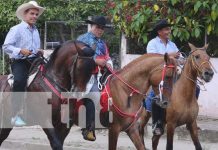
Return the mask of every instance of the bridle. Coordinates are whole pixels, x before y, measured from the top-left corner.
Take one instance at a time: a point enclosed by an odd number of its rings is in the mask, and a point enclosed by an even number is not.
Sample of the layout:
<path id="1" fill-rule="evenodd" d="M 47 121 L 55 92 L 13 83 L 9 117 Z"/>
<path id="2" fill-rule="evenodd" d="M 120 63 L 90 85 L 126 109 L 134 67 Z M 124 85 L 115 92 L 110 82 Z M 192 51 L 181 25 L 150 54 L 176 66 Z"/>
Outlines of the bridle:
<path id="1" fill-rule="evenodd" d="M 64 97 L 61 93 L 62 91 L 67 92 L 72 92 L 73 88 L 73 85 L 72 85 L 70 90 L 67 89 L 63 87 L 58 83 L 55 81 L 50 77 L 45 74 L 46 70 L 43 64 L 41 64 L 39 68 L 40 73 L 41 71 L 41 76 L 43 79 L 43 80 L 53 93 L 55 93 L 56 96 L 61 99 L 62 103 L 66 103 L 66 98 L 64 98 Z M 78 54 L 78 49 L 76 41 L 74 41 L 74 45 L 76 49 L 77 53 L 75 56 L 76 58 L 73 60 L 72 67 L 73 65 L 72 69 L 75 66 L 78 59 L 91 59 L 94 57 L 80 56 Z M 82 48 L 81 48 L 82 50 L 85 46 L 86 48 L 86 45 Z M 56 88 L 57 86 L 58 88 L 58 89 Z"/>
<path id="2" fill-rule="evenodd" d="M 216 70 L 210 61 L 210 57 L 208 60 L 204 60 L 203 63 L 202 61 L 200 65 L 198 65 L 193 55 L 193 53 L 194 53 L 199 50 L 197 49 L 195 50 L 190 53 L 188 58 L 191 62 L 191 64 L 196 71 L 197 71 L 197 76 L 200 77 L 203 71 L 202 69 L 203 65 L 207 64 L 215 71 L 213 72 L 217 72 Z M 204 86 L 204 90 L 203 88 L 204 92 L 206 90 L 205 86 L 203 85 L 206 83 L 202 80 L 197 78 L 197 80 L 193 79 L 184 73 L 182 73 L 185 77 L 191 81 L 196 84 L 200 84 L 200 85 Z M 189 60 L 186 60 L 186 64 L 188 61 Z"/>
<path id="3" fill-rule="evenodd" d="M 109 103 L 108 107 L 113 107 L 116 113 L 120 116 L 124 118 L 132 118 L 133 120 L 129 126 L 123 131 L 125 131 L 129 130 L 139 118 L 142 112 L 143 108 L 143 104 L 141 104 L 140 108 L 134 113 L 127 113 L 120 109 L 117 105 L 113 103 L 113 101 L 110 90 L 110 87 L 108 86 L 110 82 L 111 77 L 115 77 L 117 78 L 131 90 L 130 97 L 135 93 L 141 95 L 145 98 L 146 97 L 146 93 L 143 93 L 141 92 L 137 89 L 128 83 L 122 78 L 114 72 L 111 68 L 107 66 L 108 70 L 112 73 L 112 76 L 111 75 L 108 81 L 109 81 L 105 86 L 105 89 L 108 96 L 108 103 Z M 166 73 L 167 68 L 174 69 L 175 67 L 175 65 L 171 64 L 164 64 L 162 72 L 161 83 L 159 85 L 160 93 L 162 96 L 163 90 L 163 86 Z M 159 70 L 160 65 L 159 65 L 150 71 L 150 74 L 152 71 L 152 73 Z"/>

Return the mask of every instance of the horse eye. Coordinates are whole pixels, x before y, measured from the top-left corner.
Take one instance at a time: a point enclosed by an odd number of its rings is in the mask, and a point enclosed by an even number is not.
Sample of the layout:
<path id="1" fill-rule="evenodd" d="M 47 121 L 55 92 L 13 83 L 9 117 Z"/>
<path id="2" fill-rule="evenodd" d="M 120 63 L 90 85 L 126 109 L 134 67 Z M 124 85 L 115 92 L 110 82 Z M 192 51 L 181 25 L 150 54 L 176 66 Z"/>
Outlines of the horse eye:
<path id="1" fill-rule="evenodd" d="M 195 58 L 198 59 L 201 57 L 198 55 L 196 55 Z"/>

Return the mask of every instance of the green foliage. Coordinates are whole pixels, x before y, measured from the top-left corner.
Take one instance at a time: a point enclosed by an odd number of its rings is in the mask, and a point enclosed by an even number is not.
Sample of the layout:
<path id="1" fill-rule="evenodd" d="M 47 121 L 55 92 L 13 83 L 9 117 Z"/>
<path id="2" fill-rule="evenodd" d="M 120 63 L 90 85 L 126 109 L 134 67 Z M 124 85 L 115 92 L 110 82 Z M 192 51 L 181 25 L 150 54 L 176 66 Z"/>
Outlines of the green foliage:
<path id="1" fill-rule="evenodd" d="M 127 37 L 136 38 L 143 43 L 147 43 L 148 38 L 148 34 L 152 29 L 156 21 L 160 19 L 167 18 L 170 23 L 175 25 L 172 28 L 173 37 L 177 38 L 181 41 L 186 41 L 192 38 L 199 38 L 203 36 L 205 32 L 209 35 L 214 34 L 218 35 L 218 0 L 188 0 L 184 1 L 176 0 L 159 0 L 155 1 L 137 0 L 128 1 L 126 0 L 110 0 L 107 4 L 108 8 L 106 11 L 108 15 L 112 18 L 113 22 L 116 26 L 119 29 L 125 33 Z"/>
<path id="2" fill-rule="evenodd" d="M 105 1 L 98 1 L 78 0 L 37 0 L 38 3 L 42 6 L 46 8 L 45 13 L 40 17 L 37 25 L 39 28 L 43 28 L 45 20 L 46 21 L 66 21 L 68 25 L 74 26 L 76 21 L 81 21 L 85 20 L 89 16 L 97 15 L 101 15 L 102 13 L 102 9 L 105 5 Z M 8 32 L 9 28 L 13 26 L 19 22 L 19 21 L 16 17 L 15 12 L 19 5 L 20 5 L 25 2 L 27 2 L 30 0 L 1 0 L 0 3 L 0 31 L 3 32 Z"/>

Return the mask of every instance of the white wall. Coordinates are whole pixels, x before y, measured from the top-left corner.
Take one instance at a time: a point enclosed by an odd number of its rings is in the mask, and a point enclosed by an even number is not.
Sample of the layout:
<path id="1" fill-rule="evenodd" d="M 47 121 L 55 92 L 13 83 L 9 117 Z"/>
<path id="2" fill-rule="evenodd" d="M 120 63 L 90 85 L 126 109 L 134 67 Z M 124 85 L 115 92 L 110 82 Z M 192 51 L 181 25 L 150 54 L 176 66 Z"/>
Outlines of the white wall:
<path id="1" fill-rule="evenodd" d="M 214 118 L 218 118 L 218 73 L 215 73 L 213 78 L 211 82 L 205 84 L 207 91 L 201 91 L 198 102 L 200 107 L 200 111 L 199 114 L 205 116 L 213 117 Z M 122 35 L 121 44 L 121 51 L 120 55 L 121 61 L 121 67 L 125 66 L 127 64 L 131 61 L 135 59 L 141 55 L 138 55 L 126 54 L 126 40 L 124 35 Z M 218 58 L 211 58 L 211 63 L 213 64 L 217 71 L 218 71 Z"/>
<path id="2" fill-rule="evenodd" d="M 218 73 L 215 73 L 211 82 L 205 84 L 207 91 L 201 91 L 199 98 L 200 113 L 200 115 L 204 115 L 213 117 L 218 118 Z M 211 62 L 218 71 L 218 58 L 211 58 Z"/>

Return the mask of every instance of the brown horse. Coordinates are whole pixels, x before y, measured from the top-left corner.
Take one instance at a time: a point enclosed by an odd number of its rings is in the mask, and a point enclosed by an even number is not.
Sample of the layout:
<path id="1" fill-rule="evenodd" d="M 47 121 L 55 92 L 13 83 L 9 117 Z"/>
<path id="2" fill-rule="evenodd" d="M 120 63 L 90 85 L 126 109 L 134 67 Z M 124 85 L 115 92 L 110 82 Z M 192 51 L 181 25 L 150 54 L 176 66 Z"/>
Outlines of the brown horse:
<path id="1" fill-rule="evenodd" d="M 49 140 L 51 145 L 52 149 L 57 150 L 63 149 L 63 144 L 65 131 L 62 130 L 65 125 L 61 123 L 61 118 L 60 114 L 61 110 L 61 105 L 63 102 L 59 94 L 62 92 L 70 91 L 76 89 L 79 91 L 84 91 L 94 68 L 95 67 L 95 63 L 92 57 L 94 55 L 94 51 L 89 47 L 83 43 L 76 41 L 70 41 L 65 43 L 60 47 L 57 48 L 52 54 L 48 63 L 41 67 L 41 70 L 37 74 L 33 81 L 27 89 L 28 93 L 31 92 L 52 92 L 52 97 L 49 101 L 51 109 L 48 109 L 48 100 L 42 97 L 46 95 L 42 95 L 38 94 L 37 96 L 29 97 L 28 96 L 25 104 L 28 112 L 26 118 L 28 125 L 41 125 Z M 4 99 L 1 98 L 0 109 L 1 114 L 0 123 L 0 146 L 5 139 L 6 139 L 13 128 L 10 123 L 11 114 L 11 110 L 10 99 L 7 97 Z M 6 93 L 12 91 L 7 81 L 7 76 L 1 76 L 0 79 L 1 96 L 6 92 Z M 52 111 L 52 116 L 48 116 L 51 118 L 46 118 L 49 111 Z M 48 83 L 53 84 L 52 89 Z"/>
<path id="2" fill-rule="evenodd" d="M 125 131 L 133 142 L 138 150 L 143 150 L 145 149 L 143 137 L 143 133 L 138 132 L 142 130 L 142 126 L 140 126 L 140 121 L 139 117 L 144 110 L 143 107 L 143 102 L 145 94 L 151 85 L 154 89 L 154 91 L 158 92 L 159 83 L 163 79 L 165 83 L 172 88 L 174 75 L 176 74 L 176 63 L 174 59 L 170 58 L 167 54 L 163 55 L 155 54 L 148 54 L 140 57 L 130 63 L 122 69 L 115 73 L 113 72 L 106 86 L 109 100 L 110 98 L 110 110 L 113 115 L 113 121 L 108 123 L 108 112 L 101 112 L 100 117 L 101 122 L 104 126 L 109 127 L 109 150 L 115 150 L 117 146 L 117 142 L 120 131 Z M 168 90 L 163 89 L 163 91 L 161 94 L 163 98 L 163 101 L 167 101 L 170 96 Z M 65 138 L 69 132 L 70 128 L 66 128 L 66 126 L 61 126 L 63 127 L 58 129 L 63 131 L 62 138 Z M 70 115 L 74 117 L 74 124 L 78 124 L 78 116 L 74 116 L 76 112 L 77 114 L 77 110 L 70 110 Z M 72 127 L 73 123 L 70 124 Z"/>
<path id="3" fill-rule="evenodd" d="M 156 92 L 160 89 L 158 89 L 160 81 L 163 79 L 170 88 L 173 84 L 172 80 L 176 72 L 176 63 L 173 59 L 169 58 L 166 53 L 165 56 L 156 54 L 148 54 L 150 55 L 145 55 L 138 58 L 116 73 L 113 74 L 108 83 L 108 87 L 109 95 L 112 99 L 113 103 L 110 110 L 113 114 L 113 122 L 108 124 L 109 130 L 109 150 L 116 150 L 117 140 L 120 132 L 125 131 L 129 136 L 135 145 L 138 150 L 143 150 L 145 149 L 143 137 L 143 134 L 139 132 L 142 128 L 139 122 L 140 122 L 139 117 L 144 110 L 142 104 L 145 94 L 150 86 L 151 84 Z M 55 129 L 62 131 L 58 138 L 62 139 L 63 143 L 70 130 L 66 125 L 62 124 L 63 125 Z M 70 116 L 74 116 L 73 118 L 74 122 L 70 123 L 70 127 L 74 124 L 78 124 L 77 117 L 79 117 L 74 114 L 78 112 L 72 109 L 70 110 Z M 163 89 L 162 96 L 165 101 L 167 101 L 170 93 L 169 94 L 168 90 Z M 108 112 L 103 112 L 100 119 L 101 121 L 107 119 L 108 119 Z"/>
<path id="4" fill-rule="evenodd" d="M 198 138 L 198 131 L 197 126 L 196 119 L 198 115 L 199 107 L 197 101 L 195 91 L 196 93 L 196 85 L 199 78 L 207 82 L 211 81 L 214 73 L 211 67 L 210 58 L 206 52 L 208 45 L 206 45 L 202 48 L 197 48 L 193 45 L 189 43 L 190 49 L 191 47 L 191 52 L 185 64 L 182 72 L 180 77 L 173 87 L 172 94 L 170 98 L 170 105 L 166 110 L 166 114 L 165 125 L 167 125 L 167 143 L 166 150 L 173 150 L 173 139 L 175 128 L 182 125 L 186 124 L 188 130 L 190 131 L 191 137 L 195 146 L 196 150 L 202 150 L 202 148 Z M 161 136 L 154 135 L 152 138 L 152 146 L 154 150 L 156 150 L 159 140 Z M 147 123 L 151 115 L 147 111 L 147 114 L 144 114 L 145 120 L 144 125 Z"/>
<path id="5" fill-rule="evenodd" d="M 53 53 L 48 64 L 45 67 L 45 72 L 38 73 L 38 75 L 28 89 L 28 91 L 52 91 L 53 93 L 50 103 L 52 104 L 52 128 L 43 128 L 49 139 L 52 149 L 57 150 L 63 149 L 63 143 L 70 130 L 67 126 L 68 125 L 61 122 L 60 108 L 63 100 L 41 80 L 43 80 L 42 74 L 45 74 L 47 78 L 53 81 L 54 87 L 60 91 L 65 92 L 71 89 L 73 83 L 76 87 L 77 91 L 84 91 L 86 82 L 77 82 L 77 80 L 82 81 L 88 81 L 90 72 L 84 76 L 83 75 L 87 70 L 92 70 L 92 65 L 90 66 L 94 61 L 92 59 L 75 55 L 85 46 L 80 43 L 69 43 L 64 45 Z M 141 113 L 142 103 L 144 95 L 137 90 L 134 91 L 127 86 L 116 77 L 112 77 L 110 81 L 110 86 L 112 98 L 114 103 L 121 112 L 124 112 L 124 118 L 119 115 L 112 107 L 114 121 L 110 124 L 109 147 L 112 150 L 116 149 L 117 138 L 120 131 L 125 130 L 129 135 L 138 149 L 144 149 L 143 138 L 139 131 L 139 123 L 136 122 Z M 166 68 L 164 72 L 165 76 L 170 80 L 173 76 L 176 69 L 167 67 L 171 65 L 175 66 L 176 65 L 174 60 L 169 58 L 166 53 L 165 57 L 158 55 L 145 55 L 137 59 L 128 65 L 123 69 L 117 73 L 118 76 L 130 84 L 138 89 L 142 89 L 145 94 L 150 85 L 153 85 L 156 90 L 162 77 L 160 71 Z M 45 108 L 43 111 L 34 110 L 41 98 L 39 96 L 35 101 L 34 105 L 30 104 L 27 104 L 29 109 L 31 109 L 31 113 L 28 115 L 34 118 L 38 115 L 42 116 L 47 113 Z M 0 143 L 2 143 L 8 136 L 12 128 L 2 128 L 0 134 Z M 130 94 L 132 93 L 130 104 L 130 106 L 127 106 L 127 98 Z M 134 114 L 137 110 L 141 110 L 136 113 L 135 118 L 129 116 L 128 114 Z M 1 85 L 6 85 L 6 81 L 2 79 Z M 163 98 L 165 99 L 165 91 L 163 91 Z M 80 50 L 74 51 L 77 46 Z M 47 122 L 46 117 L 43 122 Z M 6 88 L 9 92 L 9 87 Z M 38 121 L 33 121 L 33 124 Z M 115 92 L 114 89 L 118 89 Z M 166 64 L 164 68 L 164 63 Z"/>

